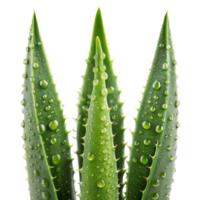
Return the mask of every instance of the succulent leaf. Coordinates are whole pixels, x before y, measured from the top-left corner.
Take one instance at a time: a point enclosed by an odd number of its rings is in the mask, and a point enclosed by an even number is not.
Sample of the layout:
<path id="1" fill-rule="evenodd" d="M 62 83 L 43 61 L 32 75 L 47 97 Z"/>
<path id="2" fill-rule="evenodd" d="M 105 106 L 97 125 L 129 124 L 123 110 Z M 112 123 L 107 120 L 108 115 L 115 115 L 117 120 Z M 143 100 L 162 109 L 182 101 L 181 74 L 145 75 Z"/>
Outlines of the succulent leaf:
<path id="1" fill-rule="evenodd" d="M 177 119 L 178 112 L 177 107 L 178 103 L 175 68 L 177 63 L 175 59 L 169 23 L 168 14 L 166 14 L 163 23 L 155 54 L 150 73 L 141 104 L 136 121 L 136 125 L 133 137 L 133 141 L 131 150 L 127 180 L 127 185 L 126 200 L 141 199 L 141 200 L 158 199 L 165 199 L 169 197 L 171 185 L 173 181 L 174 162 L 176 157 L 176 151 L 177 129 L 179 126 Z"/>
<path id="2" fill-rule="evenodd" d="M 41 38 L 35 13 L 34 11 L 32 22 L 30 29 L 30 34 L 28 38 L 27 56 L 24 61 L 25 67 L 25 73 L 23 76 L 24 79 L 23 92 L 24 97 L 21 103 L 23 106 L 24 119 L 22 122 L 22 126 L 24 130 L 23 138 L 25 142 L 23 146 L 25 149 L 26 153 L 24 157 L 27 162 L 28 179 L 31 198 L 32 200 L 41 199 L 65 200 L 67 199 L 76 200 L 75 193 L 73 175 L 74 174 L 68 138 L 68 132 L 66 131 L 62 108 L 56 92 L 55 85 L 53 82 L 43 44 Z"/>
<path id="3" fill-rule="evenodd" d="M 117 200 L 118 198 L 117 164 L 115 156 L 112 129 L 110 118 L 109 110 L 107 102 L 107 92 L 105 81 L 108 77 L 108 75 L 105 71 L 105 67 L 103 64 L 103 59 L 105 58 L 105 54 L 103 53 L 99 37 L 96 37 L 96 54 L 94 57 L 95 61 L 94 72 L 95 74 L 93 82 L 93 90 L 91 95 L 91 99 L 90 106 L 88 112 L 88 119 L 86 125 L 85 147 L 83 155 L 83 167 L 81 170 L 82 177 L 81 188 L 81 194 L 80 199 L 83 200 L 89 199 L 90 200 L 97 200 L 95 199 L 104 200 Z"/>

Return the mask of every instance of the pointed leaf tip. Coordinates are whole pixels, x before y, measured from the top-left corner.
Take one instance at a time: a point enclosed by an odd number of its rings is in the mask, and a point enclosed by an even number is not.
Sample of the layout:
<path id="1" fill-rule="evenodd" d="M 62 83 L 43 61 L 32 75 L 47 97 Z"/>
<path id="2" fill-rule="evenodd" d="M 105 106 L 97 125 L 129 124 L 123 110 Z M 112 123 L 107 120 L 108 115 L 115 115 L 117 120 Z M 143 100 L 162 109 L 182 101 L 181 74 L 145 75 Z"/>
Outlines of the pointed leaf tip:
<path id="1" fill-rule="evenodd" d="M 98 5 L 97 8 L 101 10 L 102 9 L 102 5 Z"/>
<path id="2" fill-rule="evenodd" d="M 32 8 L 32 12 L 37 12 L 37 9 L 36 8 Z"/>
<path id="3" fill-rule="evenodd" d="M 102 49 L 100 40 L 99 36 L 96 36 L 96 53 L 99 54 L 101 53 Z"/>
<path id="4" fill-rule="evenodd" d="M 166 15 L 170 15 L 170 8 L 165 8 L 165 11 Z"/>

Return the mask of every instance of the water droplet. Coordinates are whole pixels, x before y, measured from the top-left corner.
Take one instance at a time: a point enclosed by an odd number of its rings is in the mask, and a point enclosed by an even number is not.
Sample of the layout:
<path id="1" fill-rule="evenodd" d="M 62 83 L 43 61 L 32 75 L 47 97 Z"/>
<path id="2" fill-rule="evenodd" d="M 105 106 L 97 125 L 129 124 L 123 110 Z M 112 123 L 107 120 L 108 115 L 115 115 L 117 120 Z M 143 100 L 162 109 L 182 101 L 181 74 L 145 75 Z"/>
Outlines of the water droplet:
<path id="1" fill-rule="evenodd" d="M 175 135 L 175 140 L 176 140 L 180 139 L 178 135 Z"/>
<path id="2" fill-rule="evenodd" d="M 24 119 L 21 123 L 21 125 L 24 129 L 25 125 L 25 121 Z"/>
<path id="3" fill-rule="evenodd" d="M 102 105 L 101 108 L 101 110 L 105 110 L 106 106 L 104 105 Z"/>
<path id="4" fill-rule="evenodd" d="M 159 46 L 161 48 L 165 47 L 164 46 L 164 44 L 160 43 Z"/>
<path id="5" fill-rule="evenodd" d="M 102 134 L 105 134 L 107 131 L 106 127 L 105 129 L 104 127 L 101 131 Z"/>
<path id="6" fill-rule="evenodd" d="M 26 140 L 26 135 L 24 133 L 22 136 L 23 141 L 24 140 Z"/>
<path id="7" fill-rule="evenodd" d="M 144 121 L 142 124 L 142 125 L 144 129 L 150 129 L 151 127 L 151 123 L 147 121 Z"/>
<path id="8" fill-rule="evenodd" d="M 37 125 L 37 132 L 40 134 L 44 134 L 46 130 L 45 126 L 43 125 L 45 124 L 39 124 L 41 125 Z"/>
<path id="9" fill-rule="evenodd" d="M 57 138 L 52 138 L 51 140 L 51 144 L 55 144 L 57 140 L 55 139 Z"/>
<path id="10" fill-rule="evenodd" d="M 53 103 L 53 99 L 51 99 L 50 98 L 49 103 Z"/>
<path id="11" fill-rule="evenodd" d="M 104 115 L 102 116 L 101 117 L 101 121 L 105 121 L 106 120 L 106 116 Z"/>
<path id="12" fill-rule="evenodd" d="M 139 146 L 140 142 L 136 140 L 134 143 L 135 146 Z"/>
<path id="13" fill-rule="evenodd" d="M 161 83 L 159 81 L 155 81 L 152 86 L 154 90 L 159 90 L 161 86 Z"/>
<path id="14" fill-rule="evenodd" d="M 168 70 L 168 68 L 169 68 L 167 63 L 164 63 L 162 67 L 164 71 L 165 69 L 165 71 Z"/>
<path id="15" fill-rule="evenodd" d="M 153 105 L 150 109 L 151 112 L 155 112 L 156 110 L 156 109 Z"/>
<path id="16" fill-rule="evenodd" d="M 25 80 L 27 78 L 27 74 L 23 74 L 22 76 Z"/>
<path id="17" fill-rule="evenodd" d="M 108 78 L 108 74 L 105 72 L 104 71 L 101 75 L 101 77 L 104 81 L 105 80 Z"/>
<path id="18" fill-rule="evenodd" d="M 161 121 L 164 123 L 166 121 L 165 117 L 164 119 L 163 117 Z"/>
<path id="19" fill-rule="evenodd" d="M 30 79 L 31 82 L 34 82 L 34 78 L 33 75 Z"/>
<path id="20" fill-rule="evenodd" d="M 45 107 L 45 110 L 48 111 L 51 109 L 51 106 L 49 105 Z"/>
<path id="21" fill-rule="evenodd" d="M 159 180 L 157 179 L 155 179 L 152 183 L 153 188 L 154 187 L 158 187 L 160 184 Z"/>
<path id="22" fill-rule="evenodd" d="M 168 86 L 169 82 L 168 79 L 167 81 L 166 79 L 165 84 L 167 84 Z"/>
<path id="23" fill-rule="evenodd" d="M 113 120 L 116 119 L 116 115 L 112 115 L 111 117 Z"/>
<path id="24" fill-rule="evenodd" d="M 169 120 L 172 121 L 173 120 L 173 116 L 169 116 Z"/>
<path id="25" fill-rule="evenodd" d="M 136 157 L 135 157 L 131 160 L 135 163 L 137 163 L 137 161 L 138 161 Z"/>
<path id="26" fill-rule="evenodd" d="M 162 178 L 165 178 L 166 176 L 166 172 L 162 172 L 161 175 Z"/>
<path id="27" fill-rule="evenodd" d="M 96 99 L 96 95 L 94 94 L 91 95 L 91 100 L 95 100 Z"/>
<path id="28" fill-rule="evenodd" d="M 27 59 L 23 59 L 21 64 L 23 65 L 27 65 L 28 61 Z"/>
<path id="29" fill-rule="evenodd" d="M 163 104 L 162 107 L 165 111 L 168 107 L 168 105 L 167 104 Z"/>
<path id="30" fill-rule="evenodd" d="M 58 168 L 57 167 L 56 172 L 60 172 L 60 168 Z"/>
<path id="31" fill-rule="evenodd" d="M 43 199 L 49 199 L 50 198 L 50 194 L 48 192 L 44 191 L 43 190 L 42 195 Z"/>
<path id="32" fill-rule="evenodd" d="M 174 156 L 170 156 L 170 160 L 173 161 L 174 160 Z"/>
<path id="33" fill-rule="evenodd" d="M 101 67 L 100 65 L 100 71 L 104 72 L 106 70 L 106 66 L 102 65 Z"/>
<path id="34" fill-rule="evenodd" d="M 163 132 L 163 126 L 158 126 L 160 125 L 156 126 L 155 130 L 158 134 L 159 133 Z"/>
<path id="35" fill-rule="evenodd" d="M 100 188 L 102 188 L 106 185 L 105 184 L 104 180 L 100 180 L 97 182 L 97 186 Z"/>
<path id="36" fill-rule="evenodd" d="M 39 155 L 39 159 L 42 160 L 43 158 L 43 156 L 41 155 Z"/>
<path id="37" fill-rule="evenodd" d="M 58 128 L 59 124 L 57 120 L 52 120 L 49 124 L 49 128 L 52 130 L 56 130 Z"/>
<path id="38" fill-rule="evenodd" d="M 88 153 L 87 156 L 88 160 L 90 161 L 94 160 L 94 154 Z"/>
<path id="39" fill-rule="evenodd" d="M 99 81 L 98 79 L 94 79 L 93 81 L 93 85 L 96 86 L 98 85 Z"/>
<path id="40" fill-rule="evenodd" d="M 169 91 L 165 91 L 164 94 L 166 96 L 168 96 L 169 93 L 167 92 Z"/>
<path id="41" fill-rule="evenodd" d="M 98 72 L 98 67 L 96 65 L 93 69 L 93 72 L 96 73 Z"/>
<path id="42" fill-rule="evenodd" d="M 177 65 L 177 61 L 175 59 L 173 62 L 174 65 Z"/>
<path id="43" fill-rule="evenodd" d="M 61 156 L 58 154 L 54 154 L 52 157 L 52 162 L 54 165 L 58 165 L 61 161 Z"/>
<path id="44" fill-rule="evenodd" d="M 104 88 L 101 90 L 101 95 L 104 96 L 106 96 L 108 91 L 106 90 L 108 89 Z"/>
<path id="45" fill-rule="evenodd" d="M 175 107 L 178 107 L 180 105 L 180 101 L 178 100 L 176 100 L 175 103 Z"/>
<path id="46" fill-rule="evenodd" d="M 34 48 L 34 44 L 32 43 L 30 43 L 29 46 L 29 48 L 33 49 Z"/>
<path id="47" fill-rule="evenodd" d="M 66 145 L 66 140 L 62 141 L 63 146 L 65 143 Z"/>
<path id="48" fill-rule="evenodd" d="M 167 150 L 171 150 L 171 146 L 169 145 L 167 148 Z"/>
<path id="49" fill-rule="evenodd" d="M 22 147 L 24 149 L 26 149 L 26 145 L 24 143 Z"/>
<path id="50" fill-rule="evenodd" d="M 21 105 L 25 106 L 26 104 L 26 102 L 24 98 L 21 102 Z"/>
<path id="51" fill-rule="evenodd" d="M 44 99 L 47 99 L 47 94 L 45 94 L 41 97 Z"/>
<path id="52" fill-rule="evenodd" d="M 149 144 L 150 146 L 150 140 L 149 139 L 145 139 L 144 141 L 144 145 L 148 146 Z"/>
<path id="53" fill-rule="evenodd" d="M 155 200 L 159 199 L 159 194 L 157 193 L 153 193 L 151 196 L 152 199 Z"/>
<path id="54" fill-rule="evenodd" d="M 29 47 L 26 47 L 26 51 L 28 52 L 29 51 Z"/>
<path id="55" fill-rule="evenodd" d="M 43 179 L 42 178 L 41 183 L 43 187 L 47 187 L 49 184 L 48 180 L 47 179 Z"/>
<path id="56" fill-rule="evenodd" d="M 105 59 L 106 55 L 102 52 L 100 56 L 101 59 Z"/>
<path id="57" fill-rule="evenodd" d="M 39 174 L 40 173 L 36 170 L 33 171 L 33 172 L 35 176 L 38 176 Z"/>
<path id="58" fill-rule="evenodd" d="M 176 124 L 176 128 L 179 128 L 180 127 L 180 123 L 178 121 Z"/>
<path id="59" fill-rule="evenodd" d="M 38 68 L 39 66 L 39 64 L 38 63 L 34 63 L 33 66 L 34 68 Z"/>
<path id="60" fill-rule="evenodd" d="M 154 97 L 155 100 L 158 100 L 159 97 L 156 95 Z"/>
<path id="61" fill-rule="evenodd" d="M 113 102 L 113 100 L 110 100 L 110 104 L 114 103 Z"/>
<path id="62" fill-rule="evenodd" d="M 31 145 L 29 146 L 30 150 L 33 150 L 34 147 Z"/>
<path id="63" fill-rule="evenodd" d="M 117 111 L 118 110 L 118 106 L 116 105 L 115 104 L 112 108 L 113 111 Z"/>
<path id="64" fill-rule="evenodd" d="M 141 164 L 146 165 L 148 164 L 148 157 L 144 155 L 143 154 L 140 158 L 140 160 Z"/>
<path id="65" fill-rule="evenodd" d="M 151 104 L 151 102 L 152 101 L 148 100 L 148 104 Z"/>
<path id="66" fill-rule="evenodd" d="M 116 121 L 112 124 L 115 126 L 117 126 L 117 122 Z"/>
<path id="67" fill-rule="evenodd" d="M 48 114 L 47 119 L 50 119 L 51 117 L 51 115 L 49 115 Z"/>
<path id="68" fill-rule="evenodd" d="M 48 82 L 45 80 L 41 80 L 40 83 L 39 83 L 42 88 L 45 89 L 48 87 Z"/>
<path id="69" fill-rule="evenodd" d="M 114 87 L 110 86 L 112 87 L 107 88 L 108 92 L 108 94 L 113 94 L 114 92 Z"/>
<path id="70" fill-rule="evenodd" d="M 38 42 L 37 45 L 40 46 L 41 44 L 41 42 Z"/>
<path id="71" fill-rule="evenodd" d="M 107 121 L 104 125 L 104 126 L 108 127 L 109 125 L 109 123 Z"/>

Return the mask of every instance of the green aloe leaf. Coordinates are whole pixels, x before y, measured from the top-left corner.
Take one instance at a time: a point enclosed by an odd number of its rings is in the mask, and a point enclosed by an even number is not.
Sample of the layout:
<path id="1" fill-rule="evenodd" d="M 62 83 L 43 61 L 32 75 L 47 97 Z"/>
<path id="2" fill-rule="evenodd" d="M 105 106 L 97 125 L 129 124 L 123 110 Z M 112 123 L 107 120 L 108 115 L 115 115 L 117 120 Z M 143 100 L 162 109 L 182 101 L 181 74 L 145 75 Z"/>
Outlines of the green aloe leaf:
<path id="1" fill-rule="evenodd" d="M 129 168 L 127 176 L 127 185 L 126 200 L 140 199 L 142 200 L 159 199 L 163 200 L 168 198 L 171 190 L 172 178 L 174 170 L 174 162 L 176 158 L 176 151 L 177 129 L 180 125 L 177 121 L 178 110 L 179 101 L 177 96 L 176 75 L 175 71 L 177 62 L 175 60 L 170 28 L 169 23 L 168 14 L 166 14 L 163 23 L 154 58 L 146 86 L 141 104 L 136 121 L 136 126 L 133 135 L 133 142 L 130 151 L 131 151 L 129 163 Z"/>
<path id="2" fill-rule="evenodd" d="M 103 64 L 103 59 L 105 58 L 105 54 L 103 53 L 99 37 L 96 37 L 96 46 L 95 65 L 93 69 L 95 76 L 93 82 L 93 90 L 91 95 L 91 99 L 90 106 L 88 112 L 88 120 L 85 126 L 86 128 L 86 135 L 84 138 L 85 142 L 84 145 L 83 162 L 83 166 L 80 171 L 82 175 L 81 188 L 81 194 L 80 199 L 83 200 L 89 199 L 92 200 L 100 199 L 98 200 L 118 200 L 118 194 L 117 167 L 115 155 L 113 137 L 109 111 L 110 110 L 107 103 L 107 92 L 105 81 L 108 77 L 108 74 L 105 72 L 106 68 Z"/>
<path id="3" fill-rule="evenodd" d="M 24 120 L 22 122 L 22 127 L 24 128 L 24 132 L 23 136 L 24 142 L 23 146 L 26 152 L 24 157 L 27 162 L 28 180 L 31 199 L 36 200 L 36 199 L 67 200 L 65 199 L 75 200 L 75 195 L 73 175 L 74 173 L 72 165 L 72 160 L 70 151 L 70 147 L 68 139 L 68 132 L 65 127 L 65 119 L 63 116 L 63 112 L 60 101 L 53 82 L 49 67 L 48 61 L 46 56 L 40 34 L 37 19 L 34 11 L 32 22 L 30 29 L 30 34 L 28 38 L 27 56 L 24 62 L 25 66 L 24 83 L 22 106 L 23 105 Z"/>

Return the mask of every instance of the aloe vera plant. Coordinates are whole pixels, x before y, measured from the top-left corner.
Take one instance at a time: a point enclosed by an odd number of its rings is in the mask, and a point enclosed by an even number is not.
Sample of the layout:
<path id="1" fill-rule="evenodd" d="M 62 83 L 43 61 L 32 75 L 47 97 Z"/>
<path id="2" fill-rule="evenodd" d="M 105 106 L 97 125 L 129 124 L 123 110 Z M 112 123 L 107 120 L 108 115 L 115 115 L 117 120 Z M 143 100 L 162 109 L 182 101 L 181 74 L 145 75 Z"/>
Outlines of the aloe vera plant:
<path id="1" fill-rule="evenodd" d="M 114 69 L 115 60 L 110 47 L 102 7 L 98 6 L 95 11 L 89 43 L 89 52 L 84 60 L 85 66 L 81 87 L 77 91 L 77 99 L 76 104 L 77 112 L 74 118 L 76 141 L 76 152 L 78 163 L 80 193 L 76 194 L 74 177 L 73 160 L 70 149 L 75 145 L 71 141 L 70 130 L 67 123 L 68 117 L 64 111 L 61 99 L 57 90 L 50 61 L 46 50 L 44 38 L 41 34 L 41 29 L 36 8 L 32 9 L 23 62 L 21 105 L 22 118 L 21 125 L 22 131 L 21 138 L 23 142 L 22 148 L 24 152 L 23 156 L 27 178 L 30 199 L 75 200 L 76 196 L 83 200 L 123 199 L 130 200 L 169 199 L 173 188 L 175 163 L 177 159 L 180 122 L 178 118 L 180 113 L 179 88 L 177 78 L 177 69 L 178 63 L 170 20 L 169 8 L 162 16 L 161 27 L 146 84 L 141 94 L 141 98 L 136 109 L 136 116 L 132 117 L 134 129 L 131 133 L 131 143 L 128 147 L 130 155 L 126 156 L 125 127 L 127 115 L 122 108 L 127 102 L 120 96 L 123 90 L 120 86 L 118 77 Z M 125 159 L 128 165 L 126 169 Z"/>

